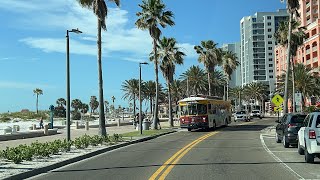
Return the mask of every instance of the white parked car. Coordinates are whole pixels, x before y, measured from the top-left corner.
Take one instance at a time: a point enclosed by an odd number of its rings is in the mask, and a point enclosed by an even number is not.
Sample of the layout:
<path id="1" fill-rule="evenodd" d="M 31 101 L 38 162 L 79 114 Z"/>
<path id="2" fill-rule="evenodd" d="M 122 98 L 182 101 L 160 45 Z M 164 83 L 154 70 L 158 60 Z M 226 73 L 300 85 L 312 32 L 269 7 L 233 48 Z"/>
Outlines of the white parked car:
<path id="1" fill-rule="evenodd" d="M 259 110 L 252 110 L 250 114 L 251 117 L 257 117 L 261 119 L 264 117 L 263 113 Z"/>
<path id="2" fill-rule="evenodd" d="M 302 155 L 304 154 L 305 156 L 305 161 L 308 163 L 312 163 L 314 162 L 314 158 L 316 157 L 320 158 L 320 112 L 315 112 L 308 114 L 308 115 L 305 119 L 303 125 L 298 132 L 298 153 Z"/>
<path id="3" fill-rule="evenodd" d="M 239 121 L 250 121 L 251 118 L 249 114 L 245 111 L 239 111 L 235 113 L 234 118 L 234 122 Z"/>

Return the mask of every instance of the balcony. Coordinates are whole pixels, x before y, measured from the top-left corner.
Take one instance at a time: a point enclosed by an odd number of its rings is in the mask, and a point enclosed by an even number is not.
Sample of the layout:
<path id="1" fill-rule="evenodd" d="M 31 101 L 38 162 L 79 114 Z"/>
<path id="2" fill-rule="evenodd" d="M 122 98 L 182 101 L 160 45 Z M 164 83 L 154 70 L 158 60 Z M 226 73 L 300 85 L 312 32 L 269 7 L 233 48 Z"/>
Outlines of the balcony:
<path id="1" fill-rule="evenodd" d="M 307 65 L 311 63 L 311 62 L 310 58 L 309 60 L 306 60 L 306 63 Z"/>
<path id="2" fill-rule="evenodd" d="M 307 17 L 311 15 L 311 11 L 307 11 L 309 12 L 306 12 L 306 15 Z"/>
<path id="3" fill-rule="evenodd" d="M 317 46 L 313 47 L 312 46 L 312 50 L 313 52 L 317 51 Z"/>
<path id="4" fill-rule="evenodd" d="M 310 7 L 310 1 L 308 2 L 306 2 L 306 8 Z"/>
<path id="5" fill-rule="evenodd" d="M 310 54 L 310 49 L 307 49 L 306 52 L 306 54 Z"/>
<path id="6" fill-rule="evenodd" d="M 314 57 L 313 59 L 313 63 L 316 62 L 318 62 L 318 57 Z"/>

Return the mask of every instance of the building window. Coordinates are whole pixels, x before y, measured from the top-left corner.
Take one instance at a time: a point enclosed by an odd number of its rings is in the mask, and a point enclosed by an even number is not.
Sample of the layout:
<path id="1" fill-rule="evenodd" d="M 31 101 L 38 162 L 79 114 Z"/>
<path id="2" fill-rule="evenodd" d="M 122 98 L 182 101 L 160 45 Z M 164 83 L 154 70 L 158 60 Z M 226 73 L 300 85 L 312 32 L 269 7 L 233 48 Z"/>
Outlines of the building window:
<path id="1" fill-rule="evenodd" d="M 271 32 L 271 28 L 270 29 L 269 27 L 268 32 Z"/>
<path id="2" fill-rule="evenodd" d="M 269 70 L 269 73 L 273 73 L 273 70 Z"/>
<path id="3" fill-rule="evenodd" d="M 268 47 L 268 50 L 272 50 L 272 47 Z"/>
<path id="4" fill-rule="evenodd" d="M 268 53 L 269 56 L 272 56 L 272 53 Z"/>
<path id="5" fill-rule="evenodd" d="M 269 76 L 270 79 L 274 78 L 272 77 L 274 76 Z"/>
<path id="6" fill-rule="evenodd" d="M 268 35 L 268 38 L 272 38 L 272 35 Z"/>
<path id="7" fill-rule="evenodd" d="M 274 60 L 272 58 L 268 58 L 270 59 L 268 60 L 272 62 Z"/>
<path id="8" fill-rule="evenodd" d="M 269 64 L 269 67 L 273 67 L 273 64 Z"/>
<path id="9" fill-rule="evenodd" d="M 268 22 L 267 25 L 270 26 L 271 26 L 271 22 Z"/>
<path id="10" fill-rule="evenodd" d="M 272 41 L 268 41 L 268 44 L 272 44 Z"/>
<path id="11" fill-rule="evenodd" d="M 270 20 L 271 20 L 271 16 L 267 16 L 267 19 Z"/>

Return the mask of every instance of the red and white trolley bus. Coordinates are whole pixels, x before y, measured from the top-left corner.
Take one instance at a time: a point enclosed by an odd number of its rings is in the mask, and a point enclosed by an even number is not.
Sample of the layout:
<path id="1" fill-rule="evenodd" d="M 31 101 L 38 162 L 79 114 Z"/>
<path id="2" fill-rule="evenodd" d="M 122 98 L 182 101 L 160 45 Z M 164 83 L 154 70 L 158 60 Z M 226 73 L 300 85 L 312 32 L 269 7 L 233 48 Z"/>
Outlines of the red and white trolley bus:
<path id="1" fill-rule="evenodd" d="M 187 128 L 189 132 L 193 129 L 198 129 L 200 128 L 205 129 L 214 128 L 222 126 L 226 126 L 231 123 L 231 115 L 230 108 L 231 104 L 230 101 L 225 101 L 218 97 L 212 96 L 200 95 L 196 95 L 181 100 L 178 102 L 180 115 L 180 124 L 181 128 Z"/>

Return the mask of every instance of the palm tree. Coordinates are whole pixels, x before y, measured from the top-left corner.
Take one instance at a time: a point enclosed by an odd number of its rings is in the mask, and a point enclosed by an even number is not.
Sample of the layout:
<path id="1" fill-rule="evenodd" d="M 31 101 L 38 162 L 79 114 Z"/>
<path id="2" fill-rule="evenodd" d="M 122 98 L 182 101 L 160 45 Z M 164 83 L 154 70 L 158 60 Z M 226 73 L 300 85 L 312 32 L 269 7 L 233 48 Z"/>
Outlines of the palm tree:
<path id="1" fill-rule="evenodd" d="M 319 78 L 312 73 L 313 69 L 299 63 L 294 66 L 295 76 L 295 84 L 297 91 L 301 92 L 302 94 L 302 103 L 303 107 L 305 106 L 305 102 L 304 102 L 306 97 L 310 97 L 314 95 L 318 95 L 320 93 L 316 91 L 318 90 L 318 88 L 317 83 Z M 279 77 L 279 81 L 278 90 L 280 92 L 284 92 L 285 84 L 284 86 L 285 78 L 285 74 L 283 74 Z M 293 97 L 292 89 L 288 88 L 288 97 Z M 289 78 L 288 84 L 290 85 L 292 82 L 292 78 L 290 75 Z"/>
<path id="2" fill-rule="evenodd" d="M 159 48 L 157 57 L 158 56 L 160 60 L 161 58 L 160 70 L 162 71 L 163 75 L 166 80 L 166 82 L 168 90 L 168 94 L 169 114 L 169 123 L 172 128 L 173 126 L 172 108 L 171 95 L 171 84 L 173 80 L 173 76 L 175 72 L 175 64 L 179 65 L 183 64 L 183 58 L 185 55 L 183 52 L 179 51 L 176 40 L 173 38 L 169 38 L 163 37 L 159 42 Z"/>
<path id="3" fill-rule="evenodd" d="M 172 98 L 176 105 L 178 104 L 178 101 L 186 96 L 183 82 L 180 80 L 173 80 L 171 88 Z"/>
<path id="4" fill-rule="evenodd" d="M 43 90 L 38 88 L 37 88 L 33 90 L 33 92 L 36 96 L 36 112 L 38 115 L 38 109 L 39 95 L 43 95 Z"/>
<path id="5" fill-rule="evenodd" d="M 296 53 L 299 46 L 303 45 L 304 41 L 306 37 L 305 32 L 304 34 L 305 27 L 299 27 L 300 23 L 296 21 L 293 20 L 291 23 L 292 28 L 294 31 L 291 35 L 291 48 L 290 52 L 291 58 L 291 65 L 292 89 L 293 95 L 295 92 L 295 82 L 294 78 L 295 78 L 293 65 L 294 67 L 294 56 L 296 56 Z M 281 21 L 277 31 L 274 35 L 275 40 L 283 47 L 287 47 L 288 43 L 287 35 L 288 35 L 289 26 L 289 22 L 287 21 L 283 21 L 282 23 Z M 295 112 L 295 99 L 292 95 L 293 112 Z M 287 94 L 289 93 L 287 89 Z M 289 84 L 289 79 L 288 82 Z"/>
<path id="6" fill-rule="evenodd" d="M 109 111 L 109 102 L 108 101 L 104 101 L 105 109 L 106 113 L 110 112 Z"/>
<path id="7" fill-rule="evenodd" d="M 62 107 L 66 105 L 66 100 L 64 98 L 60 98 L 58 100 L 57 98 L 56 104 L 59 106 L 57 107 Z"/>
<path id="8" fill-rule="evenodd" d="M 217 71 L 213 71 L 213 73 L 210 73 L 210 77 L 212 85 L 212 89 L 214 93 L 216 96 L 220 96 L 220 97 L 224 95 L 225 94 L 224 90 L 225 92 L 225 86 L 227 82 L 227 78 L 222 71 L 218 70 Z"/>
<path id="9" fill-rule="evenodd" d="M 99 106 L 99 102 L 97 101 L 97 97 L 95 96 L 91 96 L 90 99 L 90 103 L 89 104 L 91 109 L 91 113 L 94 113 L 95 111 Z"/>
<path id="10" fill-rule="evenodd" d="M 75 100 L 72 100 L 71 105 L 72 109 L 73 107 L 76 113 L 77 111 L 78 113 L 79 109 L 81 109 L 83 102 L 82 104 L 81 100 L 77 99 L 73 99 Z"/>
<path id="11" fill-rule="evenodd" d="M 232 74 L 240 64 L 237 60 L 238 59 L 235 53 L 231 52 L 232 51 L 228 51 L 223 53 L 223 58 L 222 66 L 223 70 L 227 77 L 227 89 L 226 100 L 228 100 L 229 94 L 229 81 L 231 80 L 231 76 Z"/>
<path id="12" fill-rule="evenodd" d="M 253 99 L 256 101 L 254 102 L 259 102 L 259 99 L 263 110 L 264 108 L 264 101 L 266 97 L 268 94 L 268 86 L 265 84 L 261 82 L 253 82 L 244 87 L 244 92 L 248 99 Z"/>
<path id="13" fill-rule="evenodd" d="M 195 48 L 197 54 L 199 54 L 198 60 L 199 62 L 204 64 L 205 67 L 207 72 L 208 82 L 208 87 L 209 95 L 211 95 L 211 87 L 210 72 L 213 72 L 218 64 L 221 64 L 221 51 L 217 48 L 217 44 L 212 41 L 213 40 L 210 40 L 206 41 L 201 41 L 201 45 L 195 46 L 194 45 L 194 50 Z"/>
<path id="14" fill-rule="evenodd" d="M 102 65 L 101 58 L 102 60 L 101 53 L 102 55 L 101 44 L 101 29 L 106 30 L 106 20 L 108 9 L 105 0 L 77 0 L 80 4 L 82 6 L 89 9 L 92 9 L 94 13 L 97 17 L 97 28 L 98 32 L 97 34 L 97 38 L 98 58 L 97 56 L 98 62 L 98 69 L 99 89 L 99 104 L 101 104 L 99 111 L 99 134 L 103 136 L 106 136 L 105 118 L 104 111 L 104 106 L 102 105 L 104 101 L 103 94 L 103 86 L 102 69 Z M 113 2 L 118 6 L 120 5 L 120 0 L 109 0 Z"/>
<path id="15" fill-rule="evenodd" d="M 141 5 L 139 3 L 139 7 L 141 7 L 141 12 L 137 12 L 138 19 L 135 24 L 140 29 L 144 30 L 148 30 L 151 37 L 153 41 L 153 49 L 155 69 L 155 78 L 156 84 L 159 84 L 158 75 L 158 59 L 157 46 L 157 42 L 160 38 L 161 34 L 161 29 L 160 31 L 159 25 L 163 27 L 164 29 L 167 25 L 172 26 L 176 23 L 172 20 L 174 14 L 170 11 L 165 11 L 166 7 L 162 0 L 143 0 Z M 155 105 L 153 121 L 153 129 L 158 129 L 157 124 L 158 126 L 158 111 L 159 91 L 158 86 L 156 86 L 156 92 Z"/>
<path id="16" fill-rule="evenodd" d="M 82 103 L 79 109 L 80 109 L 81 113 L 85 114 L 86 113 L 87 113 L 89 109 L 89 105 L 85 103 Z"/>
<path id="17" fill-rule="evenodd" d="M 288 38 L 287 49 L 287 58 L 286 63 L 288 67 L 287 69 L 290 69 L 290 58 L 291 44 L 292 26 L 292 22 L 294 18 L 293 15 L 299 16 L 298 10 L 300 6 L 299 1 L 300 0 L 287 0 L 287 8 L 289 15 L 289 22 L 288 33 L 287 40 Z M 288 113 L 288 89 L 289 71 L 287 71 L 286 74 L 285 84 L 284 95 L 284 113 Z"/>
<path id="18" fill-rule="evenodd" d="M 150 104 L 150 110 L 152 115 L 153 112 L 153 108 L 154 100 L 156 96 L 156 84 L 155 82 L 150 80 L 151 81 L 148 81 L 143 84 L 143 88 L 142 92 L 143 92 L 145 98 L 148 99 L 148 100 Z"/>
<path id="19" fill-rule="evenodd" d="M 136 99 L 138 98 L 139 94 L 139 80 L 137 79 L 129 79 L 131 80 L 127 80 L 122 84 L 122 88 L 121 90 L 125 93 L 122 98 L 126 100 L 133 101 L 133 107 L 134 119 L 136 122 L 136 115 L 135 117 L 136 111 Z"/>
<path id="20" fill-rule="evenodd" d="M 242 95 L 244 90 L 243 89 L 241 86 L 238 86 L 230 89 L 230 97 L 235 100 L 238 100 L 238 105 L 240 108 L 241 104 L 241 95 Z"/>
<path id="21" fill-rule="evenodd" d="M 204 70 L 199 67 L 200 66 L 196 66 L 192 65 L 187 71 L 183 73 L 180 77 L 186 86 L 185 88 L 187 91 L 187 96 L 189 96 L 191 94 L 196 94 L 194 95 L 207 91 L 208 89 L 207 90 L 206 76 Z"/>

